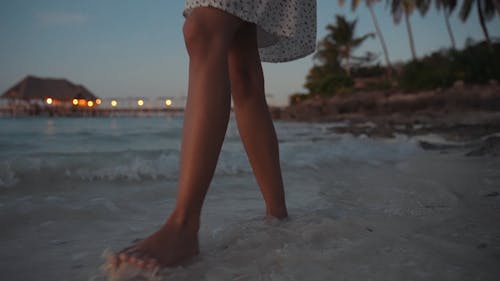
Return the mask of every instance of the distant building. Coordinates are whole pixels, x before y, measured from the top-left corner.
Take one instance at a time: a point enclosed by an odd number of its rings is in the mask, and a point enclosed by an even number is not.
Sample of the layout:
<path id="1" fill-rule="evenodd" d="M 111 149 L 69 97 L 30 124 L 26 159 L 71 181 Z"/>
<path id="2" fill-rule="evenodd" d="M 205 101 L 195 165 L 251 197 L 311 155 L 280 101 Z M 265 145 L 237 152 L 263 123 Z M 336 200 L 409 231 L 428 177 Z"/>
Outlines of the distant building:
<path id="1" fill-rule="evenodd" d="M 96 100 L 99 98 L 81 85 L 77 85 L 65 79 L 40 78 L 32 76 L 28 76 L 20 81 L 1 95 L 2 98 L 17 100 L 22 100 L 30 102 L 36 100 L 44 101 L 49 98 L 53 99 L 54 101 L 67 102 L 71 102 L 75 99 L 92 100 Z"/>
<path id="2" fill-rule="evenodd" d="M 145 116 L 177 113 L 183 110 L 181 107 L 174 108 L 173 98 L 169 97 L 160 97 L 153 99 L 146 97 L 125 97 L 101 99 L 92 93 L 84 86 L 75 84 L 65 79 L 43 78 L 32 76 L 28 76 L 4 92 L 0 97 L 0 117 L 7 116 L 79 116 Z"/>
<path id="3" fill-rule="evenodd" d="M 51 116 L 56 115 L 65 116 L 85 113 L 101 103 L 101 100 L 82 85 L 77 85 L 65 79 L 41 78 L 32 76 L 28 76 L 6 91 L 0 97 L 0 116 L 48 115 Z M 93 109 L 90 113 L 94 114 Z"/>

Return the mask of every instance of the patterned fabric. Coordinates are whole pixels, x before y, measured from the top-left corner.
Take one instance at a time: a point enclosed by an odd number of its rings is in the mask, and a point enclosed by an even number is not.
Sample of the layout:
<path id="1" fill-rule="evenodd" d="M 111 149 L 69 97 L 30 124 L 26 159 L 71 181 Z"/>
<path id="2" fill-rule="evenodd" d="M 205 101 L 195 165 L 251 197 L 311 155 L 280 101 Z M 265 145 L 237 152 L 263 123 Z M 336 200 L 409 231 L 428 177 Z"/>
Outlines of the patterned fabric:
<path id="1" fill-rule="evenodd" d="M 236 16 L 245 21 L 251 22 L 256 24 L 258 29 L 258 41 L 261 60 L 267 62 L 285 62 L 300 58 L 314 52 L 316 44 L 316 0 L 186 0 L 186 3 L 183 15 L 187 17 L 193 8 L 200 7 L 211 7 L 219 9 Z"/>

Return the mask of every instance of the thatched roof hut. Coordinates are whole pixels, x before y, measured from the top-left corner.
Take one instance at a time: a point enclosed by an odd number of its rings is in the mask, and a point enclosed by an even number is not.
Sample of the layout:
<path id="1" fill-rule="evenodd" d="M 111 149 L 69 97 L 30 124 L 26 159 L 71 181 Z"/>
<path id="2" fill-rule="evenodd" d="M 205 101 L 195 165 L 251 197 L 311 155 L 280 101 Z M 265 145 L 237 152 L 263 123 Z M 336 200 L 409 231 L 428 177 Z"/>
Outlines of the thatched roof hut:
<path id="1" fill-rule="evenodd" d="M 40 78 L 32 76 L 28 76 L 2 94 L 1 98 L 21 100 L 29 101 L 34 100 L 44 100 L 50 97 L 50 98 L 64 102 L 66 101 L 70 102 L 75 99 L 95 100 L 99 98 L 81 85 L 77 85 L 65 79 Z"/>

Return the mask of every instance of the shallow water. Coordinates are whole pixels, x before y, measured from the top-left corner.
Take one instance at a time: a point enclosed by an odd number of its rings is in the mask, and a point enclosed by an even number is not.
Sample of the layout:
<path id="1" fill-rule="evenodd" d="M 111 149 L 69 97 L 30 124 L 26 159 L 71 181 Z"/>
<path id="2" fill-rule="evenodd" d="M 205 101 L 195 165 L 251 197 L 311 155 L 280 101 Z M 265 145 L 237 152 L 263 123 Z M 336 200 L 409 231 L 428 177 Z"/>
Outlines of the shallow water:
<path id="1" fill-rule="evenodd" d="M 214 180 L 207 196 L 200 233 L 201 254 L 187 266 L 165 270 L 154 276 L 140 275 L 148 280 L 496 280 L 500 258 L 500 196 L 488 196 L 500 191 L 500 161 L 494 157 L 466 158 L 463 152 L 444 153 L 423 151 L 417 144 L 417 138 L 374 139 L 335 134 L 331 128 L 343 124 L 276 123 L 280 144 L 280 152 L 291 220 L 284 222 L 267 222 L 263 220 L 264 206 L 240 141 L 233 119 L 230 124 Z M 106 249 L 116 250 L 152 232 L 164 219 L 173 206 L 175 199 L 182 116 L 148 118 L 40 118 L 0 119 L 0 270 L 3 280 L 123 280 L 137 277 L 133 267 L 125 267 L 119 272 L 105 276 L 100 267 L 105 262 L 101 256 Z M 432 139 L 440 136 L 424 136 Z"/>

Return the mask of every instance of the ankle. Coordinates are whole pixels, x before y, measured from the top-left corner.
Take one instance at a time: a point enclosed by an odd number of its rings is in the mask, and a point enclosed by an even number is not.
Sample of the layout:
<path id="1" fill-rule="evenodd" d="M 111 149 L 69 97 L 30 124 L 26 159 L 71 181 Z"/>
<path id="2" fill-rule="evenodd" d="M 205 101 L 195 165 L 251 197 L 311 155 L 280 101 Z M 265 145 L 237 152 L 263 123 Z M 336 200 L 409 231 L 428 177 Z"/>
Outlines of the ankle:
<path id="1" fill-rule="evenodd" d="M 167 225 L 175 227 L 181 229 L 187 229 L 193 231 L 198 232 L 200 224 L 200 215 L 197 213 L 192 213 L 185 211 L 176 209 L 172 213 L 168 219 L 166 223 Z"/>
<path id="2" fill-rule="evenodd" d="M 284 219 L 288 217 L 287 209 L 285 208 L 281 208 L 279 209 L 267 209 L 266 215 L 268 216 L 266 217 L 270 217 L 278 219 Z"/>

